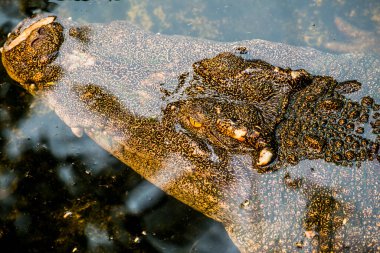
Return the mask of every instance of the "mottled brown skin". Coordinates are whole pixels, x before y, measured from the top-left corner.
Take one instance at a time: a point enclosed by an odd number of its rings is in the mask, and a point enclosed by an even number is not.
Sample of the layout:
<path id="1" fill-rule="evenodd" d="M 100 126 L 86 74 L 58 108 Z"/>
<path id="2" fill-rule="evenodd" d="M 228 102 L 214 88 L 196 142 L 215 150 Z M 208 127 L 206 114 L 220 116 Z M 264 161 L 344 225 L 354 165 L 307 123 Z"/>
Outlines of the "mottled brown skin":
<path id="1" fill-rule="evenodd" d="M 81 42 L 86 44 L 90 42 L 89 35 L 91 31 L 90 27 L 82 26 L 80 27 L 73 27 L 69 29 L 69 35 L 72 37 L 77 39 Z"/>
<path id="2" fill-rule="evenodd" d="M 190 73 L 178 73 L 178 84 L 171 90 L 166 90 L 164 84 L 161 92 L 155 91 L 153 99 L 163 101 L 160 115 L 154 117 L 138 114 L 134 102 L 134 89 L 142 89 L 144 96 L 149 96 L 153 86 L 137 86 L 129 89 L 127 94 L 113 94 L 112 87 L 85 80 L 74 80 L 77 66 L 67 73 L 69 81 L 55 62 L 67 65 L 67 58 L 53 60 L 62 42 L 62 27 L 55 22 L 43 27 L 49 31 L 48 35 L 39 33 L 40 29 L 34 30 L 27 39 L 2 55 L 2 60 L 10 76 L 31 92 L 46 99 L 64 121 L 71 127 L 80 127 L 101 146 L 166 192 L 208 216 L 223 223 L 229 233 L 242 252 L 262 252 L 273 250 L 294 250 L 308 246 L 306 240 L 310 239 L 314 250 L 323 252 L 340 251 L 344 249 L 340 232 L 347 218 L 351 218 L 350 209 L 336 195 L 341 194 L 333 186 L 323 187 L 303 178 L 292 178 L 287 172 L 278 187 L 278 179 L 269 179 L 288 167 L 306 160 L 322 159 L 328 163 L 343 166 L 357 166 L 358 162 L 371 161 L 378 157 L 378 143 L 361 136 L 359 129 L 371 118 L 373 132 L 379 131 L 378 115 L 372 111 L 380 110 L 373 100 L 366 96 L 359 104 L 341 95 L 359 90 L 361 84 L 355 81 L 338 82 L 328 76 L 313 76 L 304 70 L 294 70 L 277 67 L 261 60 L 244 60 L 245 50 L 240 49 L 238 54 L 226 52 L 195 62 Z M 90 28 L 75 27 L 66 27 L 65 41 L 76 40 L 82 48 L 81 56 L 86 56 L 86 47 L 93 42 Z M 283 233 L 278 234 L 273 238 L 260 232 L 273 224 L 283 224 L 290 227 L 284 229 L 287 238 L 278 239 Z M 258 166 L 259 153 L 266 147 L 277 156 L 265 166 Z M 280 205 L 286 205 L 295 200 L 295 215 L 302 211 L 303 221 L 292 220 L 291 210 L 282 210 Z M 95 65 L 97 71 L 112 78 L 117 75 L 101 63 L 101 59 L 96 59 L 100 65 Z M 298 235 L 301 239 L 295 244 L 292 231 L 301 229 L 307 236 Z M 281 217 L 281 210 L 286 214 L 284 223 L 276 223 L 277 217 Z M 367 247 L 377 247 L 376 238 L 370 238 Z M 72 53 L 69 42 L 65 54 Z M 91 70 L 92 58 L 85 62 Z M 18 31 L 10 37 L 9 43 L 18 35 Z M 31 59 L 38 55 L 37 65 Z M 152 76 L 159 77 L 161 73 L 153 72 Z M 257 171 L 272 171 L 258 175 Z M 261 192 L 260 186 L 266 187 L 266 192 Z M 280 196 L 275 195 L 280 186 Z M 270 202 L 273 208 L 263 204 Z M 122 101 L 126 96 L 128 103 Z M 355 219 L 360 219 L 361 212 Z M 376 218 L 370 221 L 376 223 Z"/>
<path id="3" fill-rule="evenodd" d="M 246 128 L 252 131 L 252 135 L 260 130 L 262 136 L 261 126 L 264 118 L 258 113 L 256 108 L 249 104 L 235 104 L 231 102 L 221 101 L 215 101 L 215 99 L 205 98 L 194 98 L 179 103 L 176 105 L 170 105 L 178 107 L 176 115 L 171 112 L 173 118 L 178 117 L 180 123 L 184 128 L 188 130 L 189 134 L 193 134 L 195 138 L 208 139 L 214 145 L 229 150 L 241 150 L 245 149 L 248 151 L 255 149 L 248 141 L 254 141 L 254 137 L 250 138 L 250 133 L 247 134 L 244 139 L 238 140 L 229 135 L 231 131 L 230 132 L 229 128 L 235 129 Z M 191 121 L 195 120 L 201 124 L 200 126 L 194 126 Z"/>
<path id="4" fill-rule="evenodd" d="M 52 63 L 56 58 L 60 47 L 63 41 L 63 29 L 62 25 L 56 22 L 54 22 L 40 27 L 32 31 L 28 37 L 10 50 L 2 49 L 2 62 L 5 68 L 7 68 L 11 77 L 22 85 L 26 89 L 33 94 L 35 90 L 42 89 L 48 86 L 53 82 L 59 79 L 62 71 L 60 67 Z M 23 33 L 20 30 L 21 26 L 9 36 L 8 43 Z"/>
<path id="5" fill-rule="evenodd" d="M 275 146 L 274 139 L 279 145 L 279 156 L 275 164 L 270 168 L 279 168 L 287 163 L 294 165 L 303 159 L 320 159 L 346 166 L 351 165 L 356 161 L 372 160 L 377 158 L 379 143 L 360 137 L 364 132 L 363 124 L 368 122 L 369 116 L 373 114 L 372 109 L 373 99 L 369 97 L 364 97 L 361 104 L 345 98 L 342 94 L 354 92 L 360 89 L 360 84 L 356 81 L 347 81 L 339 83 L 330 77 L 312 76 L 304 70 L 293 71 L 289 69 L 284 70 L 259 60 L 247 60 L 230 53 L 223 53 L 211 59 L 206 59 L 194 65 L 195 76 L 190 81 L 191 85 L 187 91 L 191 97 L 182 104 L 187 115 L 181 117 L 195 116 L 207 127 L 209 132 L 219 132 L 216 121 L 221 118 L 226 119 L 233 119 L 239 126 L 244 126 L 249 130 L 260 129 L 261 136 L 259 141 L 250 139 L 239 141 L 226 137 L 229 141 L 233 142 L 235 150 L 238 146 L 241 151 L 252 149 L 256 154 L 260 146 L 268 145 Z M 185 122 L 187 128 L 203 137 L 207 137 L 212 143 L 217 144 L 214 137 L 208 137 L 202 128 L 193 127 Z M 214 98 L 194 98 L 199 97 L 211 96 L 215 93 L 219 95 Z M 378 128 L 375 121 L 372 124 L 374 134 Z M 297 73 L 296 78 L 292 77 L 291 72 Z"/>
<path id="6" fill-rule="evenodd" d="M 292 108 L 285 122 L 280 125 L 278 133 L 280 146 L 279 160 L 292 164 L 296 164 L 300 159 L 324 159 L 328 162 L 333 162 L 337 164 L 346 166 L 358 161 L 372 160 L 378 158 L 379 143 L 372 141 L 361 136 L 364 132 L 363 125 L 368 122 L 369 115 L 373 114 L 371 98 L 367 97 L 363 98 L 362 103 L 355 102 L 348 99 L 335 90 L 338 84 L 333 78 L 326 77 L 315 77 L 312 83 L 304 89 L 296 93 Z M 349 86 L 351 84 L 346 82 L 345 85 Z M 353 132 L 355 129 L 360 131 Z M 377 130 L 374 127 L 373 132 Z"/>
<path id="7" fill-rule="evenodd" d="M 337 239 L 335 234 L 341 227 L 344 221 L 346 215 L 341 203 L 338 202 L 332 195 L 332 194 L 324 189 L 323 189 L 311 197 L 308 203 L 307 207 L 307 211 L 305 216 L 304 225 L 306 231 L 315 231 L 320 235 L 313 239 L 312 243 L 318 245 L 321 252 L 329 252 L 333 249 L 335 244 L 339 244 L 339 240 Z"/>
<path id="8" fill-rule="evenodd" d="M 196 89 L 203 88 L 202 93 L 208 95 L 212 95 L 215 91 L 220 97 L 224 96 L 227 101 L 236 100 L 252 104 L 263 114 L 265 122 L 261 123 L 272 130 L 282 117 L 287 107 L 290 94 L 308 84 L 311 79 L 311 75 L 304 70 L 298 70 L 284 69 L 273 66 L 261 60 L 246 60 L 231 53 L 222 53 L 211 59 L 205 59 L 194 64 L 195 80 L 190 87 Z M 201 82 L 197 83 L 198 78 Z"/>
<path id="9" fill-rule="evenodd" d="M 205 59 L 193 64 L 194 74 L 185 93 L 192 98 L 184 103 L 191 116 L 192 110 L 201 111 L 205 116 L 206 125 L 215 131 L 231 137 L 230 132 L 221 130 L 220 122 L 227 124 L 226 129 L 232 124 L 237 128 L 246 128 L 247 134 L 239 140 L 231 138 L 227 140 L 242 149 L 252 148 L 256 161 L 260 150 L 266 148 L 275 154 L 276 144 L 274 132 L 279 122 L 283 120 L 287 109 L 290 97 L 294 92 L 301 89 L 311 82 L 311 75 L 304 70 L 291 70 L 273 66 L 261 60 L 245 60 L 238 55 L 226 52 L 222 53 L 211 59 Z M 204 101 L 203 97 L 215 97 L 211 100 L 214 105 Z M 196 132 L 201 132 L 203 128 L 197 128 Z M 244 51 L 239 51 L 239 54 L 244 54 Z M 194 108 L 198 106 L 204 108 Z"/>

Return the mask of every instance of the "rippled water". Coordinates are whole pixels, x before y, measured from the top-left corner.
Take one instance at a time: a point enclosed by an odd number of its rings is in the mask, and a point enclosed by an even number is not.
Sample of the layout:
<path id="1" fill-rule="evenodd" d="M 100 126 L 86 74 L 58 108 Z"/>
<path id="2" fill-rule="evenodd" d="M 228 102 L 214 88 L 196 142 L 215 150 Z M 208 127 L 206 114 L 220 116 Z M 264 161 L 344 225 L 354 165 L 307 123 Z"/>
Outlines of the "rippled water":
<path id="1" fill-rule="evenodd" d="M 8 77 L 1 66 L 0 76 L 0 248 L 6 252 L 237 252 L 221 225 L 207 218 L 163 193 L 103 150 L 86 137 L 78 138 L 47 108 L 37 103 Z M 59 15 L 87 22 L 109 22 L 113 20 L 128 20 L 156 33 L 178 34 L 224 41 L 231 41 L 257 38 L 302 46 L 307 46 L 330 51 L 356 51 L 379 52 L 378 45 L 367 43 L 370 39 L 379 40 L 380 26 L 380 3 L 373 1 L 360 2 L 354 1 L 287 1 L 188 1 L 76 1 L 22 1 L 0 0 L 0 43 L 2 44 L 7 34 L 21 19 L 34 13 L 51 11 Z M 351 33 L 361 30 L 369 39 L 361 41 Z M 332 42 L 341 42 L 340 46 L 335 46 Z"/>

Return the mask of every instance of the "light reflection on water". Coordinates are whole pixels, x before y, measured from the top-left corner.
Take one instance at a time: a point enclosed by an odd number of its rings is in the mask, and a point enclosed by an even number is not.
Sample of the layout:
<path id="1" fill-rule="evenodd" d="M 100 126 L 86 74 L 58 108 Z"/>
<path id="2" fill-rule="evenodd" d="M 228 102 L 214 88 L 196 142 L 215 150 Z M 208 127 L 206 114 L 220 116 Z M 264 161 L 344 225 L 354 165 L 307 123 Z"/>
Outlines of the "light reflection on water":
<path id="1" fill-rule="evenodd" d="M 1 224 L 6 224 L 0 228 L 0 244 L 14 252 L 28 248 L 42 249 L 52 246 L 56 251 L 80 249 L 90 252 L 97 250 L 120 252 L 124 250 L 148 252 L 237 252 L 220 225 L 211 221 L 170 198 L 129 170 L 85 137 L 79 139 L 50 111 L 38 105 L 28 109 L 32 104 L 31 97 L 16 87 L 9 87 L 10 79 L 0 69 L 0 115 L 1 129 L 0 200 Z M 338 0 L 323 4 L 321 0 L 310 3 L 303 1 L 210 1 L 206 3 L 199 1 L 176 2 L 168 1 L 88 1 L 53 1 L 55 5 L 41 0 L 34 6 L 21 5 L 21 13 L 17 2 L 4 0 L 0 4 L 0 41 L 4 40 L 6 33 L 26 15 L 39 11 L 39 6 L 45 10 L 53 10 L 60 15 L 87 22 L 107 22 L 118 19 L 128 19 L 149 30 L 167 34 L 179 34 L 225 41 L 230 41 L 256 38 L 324 49 L 324 43 L 331 41 L 345 41 L 353 39 L 338 30 L 334 22 L 336 17 L 340 17 L 375 35 L 380 26 L 380 6 L 373 1 L 369 1 L 360 6 L 355 6 L 353 0 L 342 4 Z M 63 239 L 72 236 L 66 243 L 61 243 Z M 44 232 L 44 226 L 54 226 Z M 63 218 L 67 212 L 73 214 Z M 25 4 L 29 1 L 18 1 Z"/>

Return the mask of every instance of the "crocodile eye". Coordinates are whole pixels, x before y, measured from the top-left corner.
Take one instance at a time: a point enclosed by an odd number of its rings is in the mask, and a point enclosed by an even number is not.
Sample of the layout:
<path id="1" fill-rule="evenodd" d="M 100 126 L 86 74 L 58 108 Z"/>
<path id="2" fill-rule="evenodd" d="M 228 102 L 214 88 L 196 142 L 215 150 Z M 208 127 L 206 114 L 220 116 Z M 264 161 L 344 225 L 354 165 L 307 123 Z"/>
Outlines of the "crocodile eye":
<path id="1" fill-rule="evenodd" d="M 189 121 L 192 126 L 196 128 L 200 128 L 202 125 L 202 123 L 193 118 L 194 117 L 189 116 Z"/>

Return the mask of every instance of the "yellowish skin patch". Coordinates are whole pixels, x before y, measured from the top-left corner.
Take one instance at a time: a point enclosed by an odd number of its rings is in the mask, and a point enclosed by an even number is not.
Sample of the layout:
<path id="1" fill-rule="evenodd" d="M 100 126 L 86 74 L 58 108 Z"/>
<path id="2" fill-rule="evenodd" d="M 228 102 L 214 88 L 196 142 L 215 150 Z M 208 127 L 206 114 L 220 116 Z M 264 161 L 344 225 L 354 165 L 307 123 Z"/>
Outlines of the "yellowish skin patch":
<path id="1" fill-rule="evenodd" d="M 196 128 L 198 128 L 202 127 L 202 123 L 197 121 L 197 120 L 190 116 L 189 117 L 189 121 L 192 126 Z"/>

